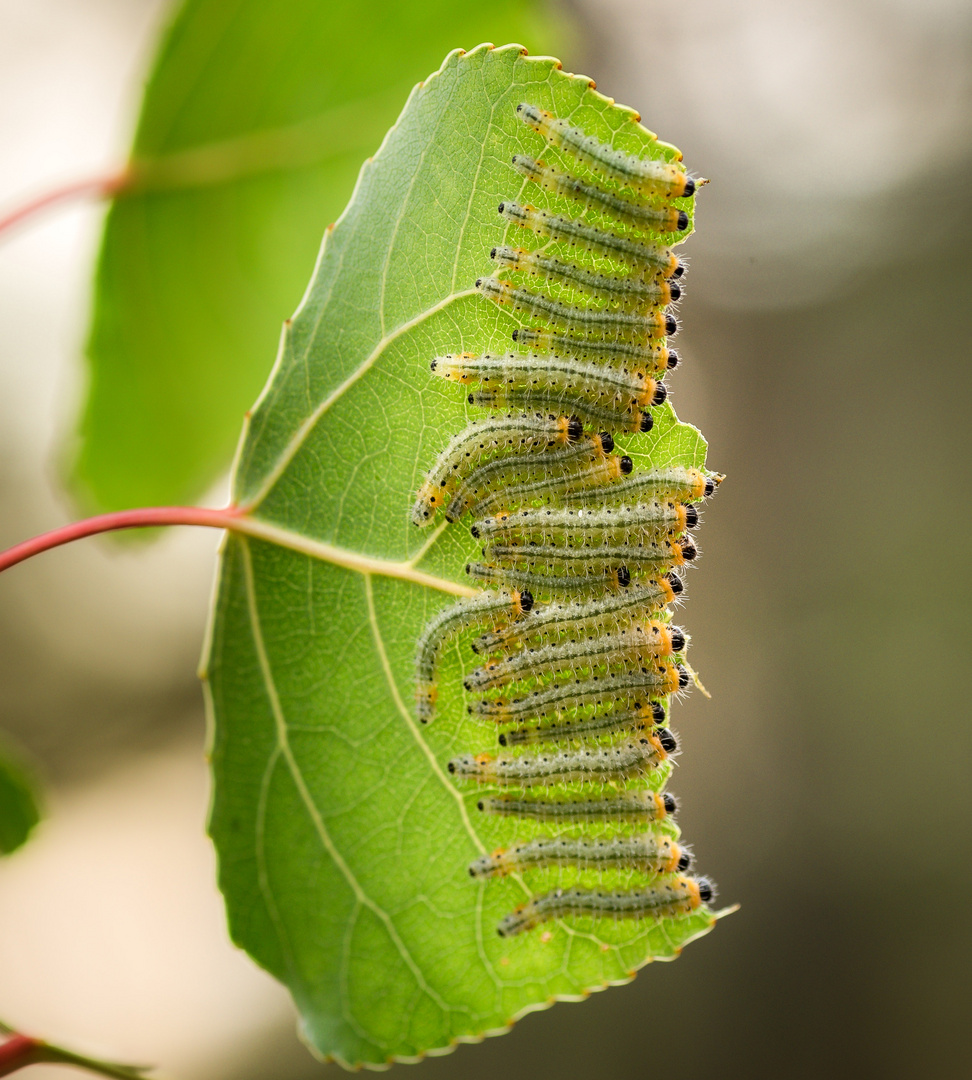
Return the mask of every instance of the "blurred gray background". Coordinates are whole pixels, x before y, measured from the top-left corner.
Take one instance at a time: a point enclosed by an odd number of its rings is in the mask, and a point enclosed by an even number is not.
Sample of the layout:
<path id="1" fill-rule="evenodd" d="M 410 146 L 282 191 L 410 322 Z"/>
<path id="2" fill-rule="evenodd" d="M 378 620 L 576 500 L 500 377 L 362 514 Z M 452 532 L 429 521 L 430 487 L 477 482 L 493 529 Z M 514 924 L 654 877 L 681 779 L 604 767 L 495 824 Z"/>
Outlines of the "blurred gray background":
<path id="1" fill-rule="evenodd" d="M 742 908 L 675 963 L 648 967 L 631 986 L 525 1018 L 510 1035 L 420 1065 L 423 1078 L 638 1078 L 663 1071 L 736 1078 L 968 1076 L 971 1049 L 972 731 L 969 722 L 970 573 L 969 486 L 972 302 L 972 7 L 960 0 L 747 0 L 670 6 L 644 0 L 575 0 L 566 13 L 579 24 L 575 54 L 563 58 L 680 147 L 691 170 L 711 178 L 700 199 L 672 400 L 709 438 L 711 464 L 729 477 L 708 508 L 682 621 L 693 634 L 693 661 L 714 698 L 693 695 L 673 717 L 686 753 L 672 786 L 682 800 L 682 829 L 725 900 Z M 315 1063 L 297 1042 L 288 996 L 227 943 L 203 822 L 207 800 L 201 695 L 195 677 L 217 537 L 184 529 L 145 549 L 90 542 L 35 560 L 0 579 L 0 724 L 36 756 L 50 786 L 50 816 L 28 848 L 0 866 L 0 1016 L 29 1030 L 121 1058 L 156 1061 L 168 1077 L 300 1080 L 339 1072 Z M 0 206 L 124 159 L 140 87 L 167 4 L 153 0 L 0 0 Z M 5 546 L 71 517 L 56 471 L 78 404 L 91 271 L 103 210 L 88 203 L 48 216 L 0 245 L 0 542 Z"/>

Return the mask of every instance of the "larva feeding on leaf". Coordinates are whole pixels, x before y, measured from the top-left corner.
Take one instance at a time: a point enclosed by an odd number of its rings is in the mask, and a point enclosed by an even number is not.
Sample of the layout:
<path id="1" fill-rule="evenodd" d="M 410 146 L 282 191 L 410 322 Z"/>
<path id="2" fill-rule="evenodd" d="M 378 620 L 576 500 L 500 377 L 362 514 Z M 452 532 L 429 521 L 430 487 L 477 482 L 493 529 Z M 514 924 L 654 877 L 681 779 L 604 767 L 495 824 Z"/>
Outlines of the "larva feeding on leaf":
<path id="1" fill-rule="evenodd" d="M 497 877 L 552 865 L 594 866 L 600 868 L 614 866 L 650 874 L 665 874 L 687 870 L 691 864 L 691 855 L 668 836 L 651 833 L 594 838 L 578 837 L 540 837 L 481 857 L 469 865 L 469 874 L 473 877 Z"/>
<path id="2" fill-rule="evenodd" d="M 549 190 L 578 202 L 585 207 L 601 211 L 632 227 L 658 233 L 674 233 L 686 230 L 689 223 L 686 211 L 669 206 L 655 206 L 606 191 L 597 185 L 586 182 L 541 161 L 519 154 L 512 157 L 512 165 L 522 175 L 545 190 Z"/>
<path id="3" fill-rule="evenodd" d="M 501 937 L 509 937 L 533 928 L 548 920 L 571 915 L 578 916 L 646 919 L 660 919 L 690 913 L 713 899 L 714 889 L 706 878 L 694 879 L 679 877 L 671 881 L 662 882 L 640 890 L 605 892 L 577 889 L 557 890 L 532 899 L 504 918 L 499 924 L 498 932 Z"/>
<path id="4" fill-rule="evenodd" d="M 657 273 L 666 278 L 679 277 L 684 273 L 684 266 L 670 249 L 661 245 L 627 238 L 610 231 L 531 206 L 524 206 L 516 202 L 508 201 L 498 205 L 499 213 L 508 220 L 540 236 L 580 250 L 615 260 L 641 273 Z"/>
<path id="5" fill-rule="evenodd" d="M 693 195 L 696 190 L 696 181 L 688 175 L 680 164 L 636 157 L 614 149 L 545 110 L 528 103 L 522 103 L 516 107 L 518 116 L 552 145 L 563 149 L 597 173 L 626 186 L 644 196 L 680 197 Z"/>
<path id="6" fill-rule="evenodd" d="M 496 320 L 484 320 L 482 334 L 464 331 L 463 350 L 430 359 L 431 375 L 459 385 L 456 400 L 495 413 L 454 434 L 429 471 L 412 509 L 412 521 L 425 525 L 441 510 L 448 525 L 470 513 L 483 560 L 465 563 L 467 580 L 491 589 L 433 615 L 419 639 L 415 661 L 416 713 L 426 723 L 436 709 L 441 648 L 455 639 L 463 660 L 457 681 L 466 692 L 467 731 L 492 731 L 490 750 L 458 744 L 445 764 L 454 781 L 487 788 L 475 805 L 505 828 L 501 847 L 467 867 L 476 880 L 567 867 L 606 887 L 559 889 L 534 897 L 499 923 L 499 935 L 512 938 L 552 919 L 680 919 L 711 900 L 707 880 L 681 877 L 690 860 L 671 823 L 650 831 L 675 811 L 675 800 L 663 790 L 678 743 L 666 726 L 669 705 L 691 682 L 682 660 L 688 636 L 670 621 L 669 610 L 683 591 L 675 568 L 695 560 L 699 505 L 722 481 L 663 437 L 658 452 L 641 450 L 637 442 L 654 429 L 651 409 L 668 409 L 664 376 L 680 362 L 666 341 L 679 327 L 668 306 L 680 298 L 684 264 L 672 250 L 693 221 L 691 199 L 696 185 L 677 161 L 640 157 L 617 150 L 536 105 L 520 104 L 518 115 L 553 147 L 551 162 L 513 153 L 511 181 L 526 177 L 556 209 L 530 207 L 503 196 L 495 242 L 485 249 L 497 273 L 475 280 L 484 311 L 497 304 L 523 322 L 511 335 L 523 352 L 491 353 Z M 512 225 L 546 242 L 521 246 L 509 242 Z M 614 432 L 630 434 L 630 454 L 615 453 Z M 635 887 L 617 889 L 619 873 Z"/>

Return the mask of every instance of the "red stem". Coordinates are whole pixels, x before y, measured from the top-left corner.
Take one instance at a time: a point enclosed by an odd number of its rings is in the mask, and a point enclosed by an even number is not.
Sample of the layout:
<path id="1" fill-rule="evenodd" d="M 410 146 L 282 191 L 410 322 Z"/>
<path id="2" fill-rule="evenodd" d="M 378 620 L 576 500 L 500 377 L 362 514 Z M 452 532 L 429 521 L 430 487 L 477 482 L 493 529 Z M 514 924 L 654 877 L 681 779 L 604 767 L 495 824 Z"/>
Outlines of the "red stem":
<path id="1" fill-rule="evenodd" d="M 40 1058 L 38 1052 L 41 1047 L 39 1041 L 21 1034 L 15 1034 L 0 1045 L 0 1077 L 5 1076 L 19 1069 L 38 1062 Z"/>
<path id="2" fill-rule="evenodd" d="M 218 509 L 173 506 L 135 509 L 100 515 L 61 527 L 23 542 L 0 553 L 0 572 L 40 553 L 85 537 L 107 532 L 135 528 L 176 525 L 204 526 L 225 529 L 234 518 L 241 516 L 240 511 L 233 507 Z"/>
<path id="3" fill-rule="evenodd" d="M 0 234 L 10 230 L 26 218 L 33 216 L 58 203 L 83 196 L 92 195 L 100 198 L 117 192 L 129 182 L 129 175 L 127 170 L 113 175 L 93 177 L 75 181 L 50 191 L 29 201 L 0 217 Z"/>

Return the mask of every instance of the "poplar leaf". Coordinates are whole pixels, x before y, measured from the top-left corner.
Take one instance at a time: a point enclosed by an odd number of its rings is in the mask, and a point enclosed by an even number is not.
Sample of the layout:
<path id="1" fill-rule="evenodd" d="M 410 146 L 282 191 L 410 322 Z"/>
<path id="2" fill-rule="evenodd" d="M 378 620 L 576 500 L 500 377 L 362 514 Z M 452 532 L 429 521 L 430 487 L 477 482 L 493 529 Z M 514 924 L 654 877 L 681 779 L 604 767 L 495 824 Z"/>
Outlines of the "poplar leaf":
<path id="1" fill-rule="evenodd" d="M 510 155 L 537 149 L 536 138 L 515 115 L 518 102 L 531 101 L 634 153 L 673 154 L 583 78 L 566 74 L 552 58 L 527 58 L 518 45 L 449 55 L 441 70 L 417 88 L 378 152 L 363 168 L 351 203 L 328 235 L 303 304 L 287 326 L 276 367 L 247 424 L 234 477 L 234 500 L 262 531 L 261 538 L 229 534 L 223 550 L 205 674 L 213 722 L 214 798 L 211 823 L 233 939 L 292 990 L 310 1046 L 346 1065 L 380 1066 L 500 1032 L 522 1014 L 627 979 L 652 958 L 670 958 L 714 923 L 706 909 L 664 922 L 602 919 L 595 934 L 552 922 L 547 932 L 500 938 L 496 923 L 528 895 L 517 876 L 482 884 L 469 878 L 469 862 L 512 838 L 510 821 L 477 813 L 477 792 L 456 786 L 445 767 L 451 757 L 483 749 L 483 728 L 466 716 L 460 692 L 460 648 L 446 650 L 438 717 L 426 728 L 414 720 L 414 646 L 428 617 L 470 587 L 463 567 L 478 551 L 464 524 L 419 531 L 409 521 L 414 494 L 438 451 L 473 415 L 457 388 L 429 375 L 429 358 L 446 352 L 509 350 L 513 319 L 477 294 L 473 282 L 492 271 L 489 251 L 507 235 L 496 205 L 523 190 Z M 703 466 L 705 442 L 665 404 L 650 435 L 618 440 L 636 464 Z"/>

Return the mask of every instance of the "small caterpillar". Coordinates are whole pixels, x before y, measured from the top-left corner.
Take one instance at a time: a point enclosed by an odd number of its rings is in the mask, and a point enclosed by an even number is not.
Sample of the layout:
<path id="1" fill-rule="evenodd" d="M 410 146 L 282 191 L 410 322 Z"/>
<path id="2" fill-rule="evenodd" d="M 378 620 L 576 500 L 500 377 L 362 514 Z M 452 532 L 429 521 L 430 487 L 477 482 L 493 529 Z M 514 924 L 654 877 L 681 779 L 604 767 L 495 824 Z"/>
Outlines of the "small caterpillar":
<path id="1" fill-rule="evenodd" d="M 514 757 L 496 758 L 489 754 L 465 755 L 450 760 L 447 767 L 450 773 L 486 784 L 517 786 L 550 785 L 573 781 L 624 781 L 657 768 L 678 747 L 675 738 L 668 730 L 663 728 L 616 746 L 542 752 Z"/>
<path id="2" fill-rule="evenodd" d="M 632 708 L 600 713 L 586 719 L 568 718 L 557 724 L 526 725 L 500 733 L 498 740 L 500 745 L 506 747 L 529 744 L 557 742 L 570 739 L 582 740 L 616 733 L 648 730 L 664 721 L 666 710 L 660 702 L 649 702 Z"/>
<path id="3" fill-rule="evenodd" d="M 526 288 L 518 287 L 494 277 L 481 277 L 474 283 L 483 296 L 500 306 L 508 306 L 517 312 L 521 312 L 559 324 L 576 333 L 584 333 L 599 340 L 603 337 L 615 338 L 629 336 L 655 338 L 674 335 L 679 327 L 673 314 L 655 310 L 644 313 L 589 308 L 563 303 Z"/>
<path id="4" fill-rule="evenodd" d="M 640 412 L 650 405 L 660 406 L 668 397 L 664 384 L 639 372 L 620 367 L 567 358 L 510 353 L 436 357 L 431 370 L 444 379 L 465 384 L 477 384 L 485 389 L 497 392 L 494 400 L 500 403 L 509 392 L 522 392 L 526 398 L 580 411 L 586 402 L 606 405 L 617 414 Z"/>
<path id="5" fill-rule="evenodd" d="M 487 654 L 528 643 L 536 645 L 559 639 L 564 634 L 575 636 L 586 631 L 599 633 L 669 606 L 683 590 L 683 584 L 676 574 L 671 574 L 592 599 L 579 601 L 556 601 L 533 608 L 528 619 L 505 628 L 484 633 L 472 643 L 473 652 Z"/>
<path id="6" fill-rule="evenodd" d="M 575 444 L 538 454 L 518 454 L 495 459 L 477 467 L 458 484 L 445 510 L 445 517 L 450 523 L 459 520 L 464 513 L 477 509 L 489 511 L 514 485 L 539 483 L 563 496 L 573 490 L 581 490 L 615 481 L 632 470 L 631 458 L 613 455 L 613 438 L 607 433 L 583 436 Z"/>
<path id="7" fill-rule="evenodd" d="M 679 359 L 676 353 L 659 343 L 646 344 L 620 340 L 612 342 L 604 341 L 597 342 L 551 331 L 519 328 L 511 333 L 514 341 L 537 352 L 550 352 L 557 356 L 570 356 L 576 358 L 616 363 L 620 360 L 630 362 L 647 373 L 663 374 L 677 366 Z"/>
<path id="8" fill-rule="evenodd" d="M 484 548 L 484 557 L 494 564 L 520 566 L 535 569 L 539 566 L 574 575 L 602 574 L 624 566 L 628 571 L 641 570 L 661 572 L 694 560 L 697 555 L 697 549 L 691 537 L 685 536 L 678 540 L 648 541 L 599 545 L 541 544 L 491 543 Z"/>
<path id="9" fill-rule="evenodd" d="M 554 387 L 534 386 L 529 388 L 509 390 L 505 387 L 497 390 L 474 391 L 468 395 L 468 402 L 475 406 L 490 409 L 520 409 L 543 408 L 568 409 L 584 423 L 614 431 L 645 433 L 653 428 L 653 418 L 651 413 L 638 407 L 625 405 L 620 412 L 616 405 L 592 402 L 571 390 Z"/>
<path id="10" fill-rule="evenodd" d="M 540 837 L 478 858 L 468 866 L 470 877 L 496 877 L 552 865 L 570 865 L 593 866 L 598 868 L 615 866 L 653 874 L 666 874 L 687 870 L 691 863 L 691 854 L 667 836 L 649 833 L 627 836 L 615 836 L 607 838 Z"/>
<path id="11" fill-rule="evenodd" d="M 643 624 L 636 623 L 612 633 L 547 645 L 534 649 L 524 649 L 505 659 L 493 661 L 473 670 L 464 679 L 464 687 L 471 691 L 490 689 L 527 678 L 537 678 L 599 666 L 606 663 L 669 656 L 683 651 L 686 643 L 684 633 L 679 627 L 653 620 Z"/>
<path id="12" fill-rule="evenodd" d="M 555 800 L 503 795 L 485 797 L 477 802 L 477 808 L 482 812 L 502 816 L 510 816 L 545 821 L 561 821 L 567 824 L 589 821 L 622 820 L 642 822 L 663 820 L 677 811 L 677 802 L 670 793 L 656 793 L 649 790 L 630 790 L 595 798 L 573 798 Z"/>
<path id="13" fill-rule="evenodd" d="M 615 233 L 543 210 L 510 201 L 499 203 L 498 212 L 508 220 L 541 236 L 598 255 L 616 260 L 638 271 L 659 273 L 664 278 L 679 277 L 684 273 L 684 266 L 669 248 L 626 238 Z"/>
<path id="14" fill-rule="evenodd" d="M 651 159 L 643 159 L 614 149 L 550 113 L 527 103 L 521 103 L 517 108 L 517 113 L 524 122 L 540 134 L 551 145 L 562 149 L 591 168 L 596 173 L 628 187 L 644 196 L 685 197 L 695 194 L 697 184 L 680 165 Z"/>
<path id="15" fill-rule="evenodd" d="M 582 709 L 593 712 L 604 705 L 632 709 L 646 697 L 655 699 L 664 698 L 688 686 L 689 674 L 680 664 L 662 663 L 637 670 L 561 683 L 512 698 L 489 698 L 476 700 L 467 705 L 467 711 L 472 715 L 502 724 L 521 723 L 532 720 L 541 721 L 550 716 L 557 717 L 567 710 Z"/>
<path id="16" fill-rule="evenodd" d="M 626 480 L 619 482 L 611 493 L 611 502 L 636 502 L 645 497 L 656 498 L 669 497 L 685 502 L 695 502 L 711 496 L 724 478 L 722 474 L 706 473 L 694 468 L 669 467 L 643 470 Z M 569 504 L 577 501 L 568 493 L 564 500 Z M 605 498 L 595 502 L 608 502 Z"/>
<path id="17" fill-rule="evenodd" d="M 466 565 L 466 573 L 479 581 L 515 587 L 531 588 L 545 597 L 549 593 L 576 596 L 627 588 L 632 581 L 627 567 L 603 566 L 592 568 L 583 574 L 539 573 L 531 569 L 523 569 L 511 566 L 505 567 L 473 562 Z"/>
<path id="18" fill-rule="evenodd" d="M 422 723 L 428 723 L 433 717 L 437 696 L 435 670 L 441 649 L 447 639 L 470 626 L 478 624 L 492 624 L 494 629 L 522 617 L 533 608 L 533 596 L 527 591 L 506 590 L 495 593 L 486 592 L 474 597 L 460 600 L 437 613 L 426 625 L 417 643 L 415 666 L 417 716 Z"/>
<path id="19" fill-rule="evenodd" d="M 537 414 L 519 414 L 492 417 L 474 422 L 454 437 L 440 454 L 419 492 L 411 514 L 413 523 L 419 526 L 427 524 L 444 501 L 448 492 L 461 477 L 487 455 L 512 449 L 521 452 L 536 452 L 576 442 L 584 432 L 580 418 Z"/>
<path id="20" fill-rule="evenodd" d="M 530 929 L 548 920 L 568 916 L 584 916 L 624 918 L 662 918 L 688 914 L 711 901 L 714 895 L 713 886 L 704 878 L 695 879 L 681 877 L 638 890 L 610 892 L 590 891 L 579 889 L 559 889 L 532 899 L 502 919 L 497 929 L 500 936 L 509 937 Z"/>
<path id="21" fill-rule="evenodd" d="M 542 538 L 565 537 L 575 542 L 581 539 L 601 543 L 620 543 L 674 536 L 698 525 L 698 511 L 694 504 L 662 499 L 632 505 L 606 506 L 591 510 L 580 507 L 525 509 L 510 513 L 500 514 L 477 521 L 470 530 L 474 537 L 486 540 L 496 537 Z"/>
<path id="22" fill-rule="evenodd" d="M 512 164 L 519 173 L 542 188 L 575 200 L 585 207 L 602 211 L 623 223 L 639 229 L 661 233 L 681 232 L 688 228 L 689 220 L 686 212 L 669 206 L 658 207 L 641 203 L 607 191 L 593 184 L 587 183 L 542 161 L 518 154 L 512 158 Z"/>
<path id="23" fill-rule="evenodd" d="M 665 307 L 680 297 L 681 291 L 677 283 L 653 276 L 645 279 L 635 276 L 621 277 L 598 273 L 587 268 L 546 256 L 539 252 L 505 246 L 491 248 L 490 258 L 513 271 L 520 271 L 548 280 L 564 282 L 599 299 L 604 298 L 643 310 L 655 306 Z"/>

